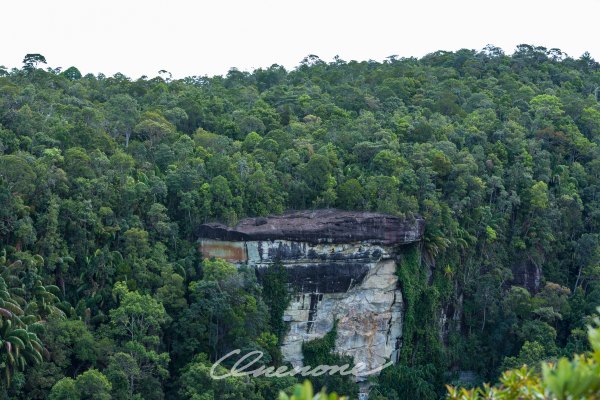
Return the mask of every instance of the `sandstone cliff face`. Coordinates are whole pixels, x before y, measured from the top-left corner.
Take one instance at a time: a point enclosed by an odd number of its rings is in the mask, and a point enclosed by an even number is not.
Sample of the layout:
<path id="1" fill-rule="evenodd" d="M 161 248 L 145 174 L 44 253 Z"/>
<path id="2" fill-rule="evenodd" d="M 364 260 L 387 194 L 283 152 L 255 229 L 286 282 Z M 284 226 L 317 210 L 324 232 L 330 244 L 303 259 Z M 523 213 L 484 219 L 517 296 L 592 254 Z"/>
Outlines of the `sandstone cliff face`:
<path id="1" fill-rule="evenodd" d="M 290 326 L 282 346 L 283 357 L 294 365 L 302 365 L 302 343 L 323 336 L 333 328 L 333 324 L 337 321 L 336 351 L 353 357 L 355 364 L 364 362 L 369 370 L 382 365 L 389 360 L 395 361 L 402 332 L 403 300 L 396 273 L 396 258 L 402 251 L 403 246 L 421 240 L 425 223 L 420 219 L 406 220 L 396 217 L 373 213 L 349 212 L 333 210 L 319 210 L 292 213 L 274 217 L 245 219 L 233 228 L 220 224 L 204 224 L 199 229 L 200 250 L 205 257 L 219 257 L 235 263 L 245 263 L 256 268 L 259 279 L 267 266 L 279 260 L 287 268 L 292 299 L 284 315 Z"/>

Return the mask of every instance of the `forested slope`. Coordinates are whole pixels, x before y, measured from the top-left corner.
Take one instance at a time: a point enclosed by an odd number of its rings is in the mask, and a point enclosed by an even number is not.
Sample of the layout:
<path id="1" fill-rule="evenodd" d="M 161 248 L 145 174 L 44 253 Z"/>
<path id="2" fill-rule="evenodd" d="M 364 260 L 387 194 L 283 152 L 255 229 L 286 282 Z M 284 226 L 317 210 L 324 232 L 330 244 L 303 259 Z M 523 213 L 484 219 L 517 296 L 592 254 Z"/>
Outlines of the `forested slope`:
<path id="1" fill-rule="evenodd" d="M 286 210 L 334 207 L 409 216 L 420 213 L 427 222 L 423 248 L 407 259 L 399 273 L 407 299 L 401 364 L 384 371 L 371 395 L 393 398 L 436 398 L 444 393 L 443 383 L 458 381 L 460 371 L 472 371 L 477 380 L 495 381 L 502 370 L 587 349 L 585 327 L 600 301 L 600 65 L 587 55 L 574 60 L 557 50 L 522 45 L 510 56 L 491 46 L 481 51 L 436 52 L 421 59 L 392 57 L 384 62 L 325 62 L 311 55 L 291 72 L 277 65 L 249 73 L 231 69 L 226 76 L 171 79 L 167 72 L 154 79 L 83 75 L 74 67 L 63 70 L 47 68 L 41 55 L 28 55 L 21 70 L 0 68 L 0 363 L 4 396 L 17 399 L 132 398 L 156 399 L 167 398 L 275 398 L 279 389 L 293 385 L 294 379 L 209 380 L 210 363 L 234 348 L 266 350 L 276 365 L 281 360 L 277 345 L 281 335 L 276 284 L 263 292 L 252 271 L 238 270 L 220 261 L 202 261 L 196 247 L 195 227 L 207 221 L 235 222 L 243 217 L 282 213 Z M 351 384 L 335 381 L 339 391 L 354 390 Z"/>

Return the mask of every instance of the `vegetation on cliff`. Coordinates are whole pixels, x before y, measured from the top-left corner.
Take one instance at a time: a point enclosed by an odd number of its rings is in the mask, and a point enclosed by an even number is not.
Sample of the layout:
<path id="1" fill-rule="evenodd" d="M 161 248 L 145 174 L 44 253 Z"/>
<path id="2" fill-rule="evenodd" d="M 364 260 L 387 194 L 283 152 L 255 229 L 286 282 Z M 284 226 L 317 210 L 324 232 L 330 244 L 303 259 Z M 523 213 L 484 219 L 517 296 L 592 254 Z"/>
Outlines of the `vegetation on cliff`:
<path id="1" fill-rule="evenodd" d="M 335 60 L 329 64 L 312 55 L 290 72 L 276 65 L 249 73 L 233 69 L 224 77 L 193 77 L 177 80 L 82 75 L 76 68 L 46 68 L 43 55 L 27 55 L 22 69 L 0 68 L 0 343 L 1 396 L 12 399 L 145 398 L 273 398 L 296 382 L 285 379 L 231 379 L 216 383 L 208 378 L 209 363 L 234 348 L 264 350 L 276 364 L 282 327 L 273 322 L 277 297 L 265 298 L 252 270 L 234 269 L 219 260 L 201 260 L 196 248 L 195 227 L 206 221 L 235 222 L 245 216 L 262 216 L 294 209 L 335 207 L 351 210 L 370 210 L 402 216 L 421 214 L 428 223 L 418 257 L 408 257 L 405 266 L 418 275 L 400 277 L 407 290 L 408 326 L 400 365 L 389 369 L 375 385 L 378 395 L 388 398 L 434 398 L 445 394 L 444 382 L 467 386 L 498 379 L 503 370 L 588 351 L 585 329 L 600 300 L 600 65 L 588 55 L 575 59 L 555 50 L 521 44 L 511 56 L 492 46 L 479 51 L 436 52 L 420 59 L 391 57 L 382 63 Z"/>

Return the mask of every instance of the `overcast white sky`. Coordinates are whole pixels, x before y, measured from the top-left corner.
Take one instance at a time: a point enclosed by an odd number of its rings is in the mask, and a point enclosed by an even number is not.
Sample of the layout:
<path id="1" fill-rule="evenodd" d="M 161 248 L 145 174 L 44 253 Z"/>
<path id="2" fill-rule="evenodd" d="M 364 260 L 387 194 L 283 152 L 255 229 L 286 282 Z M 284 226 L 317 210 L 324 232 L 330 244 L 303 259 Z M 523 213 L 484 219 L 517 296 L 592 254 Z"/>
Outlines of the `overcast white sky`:
<path id="1" fill-rule="evenodd" d="M 374 0 L 364 1 L 344 0 L 228 0 L 214 1 L 174 0 L 160 1 L 104 0 L 100 1 L 78 0 L 0 0 L 0 64 L 9 67 L 20 66 L 25 53 L 42 53 L 51 67 L 77 66 L 83 73 L 104 73 L 109 76 L 119 71 L 133 78 L 143 75 L 156 76 L 158 70 L 166 69 L 176 77 L 224 74 L 233 66 L 245 71 L 278 63 L 292 69 L 308 54 L 315 54 L 329 62 L 336 54 L 345 60 L 381 60 L 391 55 L 420 57 L 435 50 L 480 49 L 491 43 L 511 54 L 517 44 L 524 43 L 558 48 L 577 58 L 586 50 L 600 60 L 600 0 L 506 0 L 502 1 L 474 0 Z"/>

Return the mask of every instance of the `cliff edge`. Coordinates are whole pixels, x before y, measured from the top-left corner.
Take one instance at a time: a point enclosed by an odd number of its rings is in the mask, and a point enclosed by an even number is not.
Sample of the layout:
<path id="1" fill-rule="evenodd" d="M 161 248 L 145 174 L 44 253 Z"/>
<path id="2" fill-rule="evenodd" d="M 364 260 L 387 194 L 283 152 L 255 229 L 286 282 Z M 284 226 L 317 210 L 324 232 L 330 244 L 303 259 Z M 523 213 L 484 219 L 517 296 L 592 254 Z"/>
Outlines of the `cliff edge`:
<path id="1" fill-rule="evenodd" d="M 373 244 L 388 245 L 399 245 L 412 243 L 418 241 L 422 238 L 425 224 L 421 217 L 405 218 L 370 212 L 343 211 L 334 209 L 322 209 L 320 210 L 290 212 L 279 216 L 247 218 L 240 221 L 236 226 L 232 227 L 219 223 L 210 223 L 201 225 L 197 231 L 199 238 L 227 241 L 252 241 L 279 240 L 298 241 L 310 243 L 347 243 L 365 241 Z"/>

